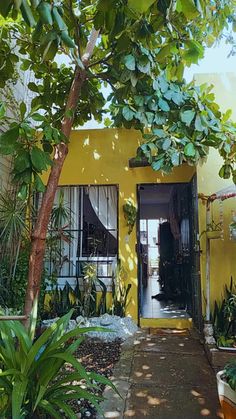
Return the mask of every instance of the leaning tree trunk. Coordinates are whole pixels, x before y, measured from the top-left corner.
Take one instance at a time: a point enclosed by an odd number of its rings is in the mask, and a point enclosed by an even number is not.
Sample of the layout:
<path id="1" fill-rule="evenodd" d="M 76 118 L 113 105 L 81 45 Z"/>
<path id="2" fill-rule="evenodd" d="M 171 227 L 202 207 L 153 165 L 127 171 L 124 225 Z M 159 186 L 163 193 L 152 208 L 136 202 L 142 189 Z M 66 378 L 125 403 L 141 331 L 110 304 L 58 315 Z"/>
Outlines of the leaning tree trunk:
<path id="1" fill-rule="evenodd" d="M 39 296 L 46 244 L 46 236 L 54 201 L 55 196 L 60 176 L 64 162 L 68 153 L 68 145 L 65 143 L 60 143 L 55 149 L 53 163 L 48 180 L 46 190 L 44 194 L 35 225 L 31 237 L 31 248 L 29 262 L 29 267 L 28 280 L 25 301 L 24 313 L 27 318 L 24 325 L 27 327 L 29 323 L 29 318 L 34 302 Z M 78 67 L 76 68 L 74 78 L 70 90 L 65 111 L 65 115 L 62 121 L 61 131 L 65 136 L 65 137 L 69 139 L 74 120 L 74 113 L 76 109 L 80 93 L 81 88 L 86 78 L 86 67 L 92 54 L 98 36 L 98 32 L 93 30 L 89 39 L 85 53 L 82 58 L 82 61 L 85 67 L 84 70 Z"/>

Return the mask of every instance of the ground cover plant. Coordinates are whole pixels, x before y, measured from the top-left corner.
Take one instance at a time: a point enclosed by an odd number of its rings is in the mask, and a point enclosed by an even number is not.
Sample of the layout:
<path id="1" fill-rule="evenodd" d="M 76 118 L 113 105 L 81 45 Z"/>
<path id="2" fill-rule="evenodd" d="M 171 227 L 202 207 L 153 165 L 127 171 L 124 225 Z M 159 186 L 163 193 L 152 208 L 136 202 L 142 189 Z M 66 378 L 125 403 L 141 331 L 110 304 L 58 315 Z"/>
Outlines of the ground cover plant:
<path id="1" fill-rule="evenodd" d="M 215 301 L 213 316 L 214 333 L 218 346 L 225 347 L 236 347 L 236 294 L 235 285 L 231 276 L 231 278 L 229 286 L 225 285 L 224 294 L 221 301 Z"/>
<path id="2" fill-rule="evenodd" d="M 89 330 L 98 330 L 98 328 L 82 328 L 78 327 L 66 333 L 66 330 L 73 311 L 70 311 L 42 333 L 38 339 L 34 341 L 35 318 L 32 322 L 28 332 L 21 323 L 12 321 L 0 322 L 0 335 L 1 339 L 0 352 L 0 412 L 1 418 L 11 419 L 52 418 L 61 418 L 66 416 L 71 419 L 78 417 L 75 411 L 68 402 L 82 398 L 88 401 L 99 410 L 98 402 L 103 399 L 96 383 L 100 383 L 111 386 L 115 389 L 114 385 L 104 376 L 99 375 L 93 371 L 88 372 L 75 357 L 74 353 L 84 340 L 84 334 Z M 69 365 L 74 368 L 62 368 Z"/>
<path id="3" fill-rule="evenodd" d="M 183 79 L 183 70 L 203 57 L 205 48 L 220 38 L 225 30 L 230 30 L 235 18 L 235 1 L 210 1 L 177 0 L 137 2 L 133 0 L 92 0 L 55 2 L 40 0 L 7 0 L 0 4 L 1 23 L 0 42 L 0 78 L 3 91 L 20 79 L 19 67 L 21 74 L 29 72 L 32 76 L 26 87 L 36 95 L 30 103 L 20 103 L 14 118 L 7 112 L 9 101 L 3 99 L 0 110 L 0 115 L 4 120 L 6 131 L 0 138 L 0 152 L 13 157 L 13 177 L 19 187 L 19 194 L 23 200 L 29 200 L 29 196 L 36 191 L 43 192 L 43 197 L 31 237 L 31 247 L 25 305 L 25 314 L 29 314 L 40 290 L 48 226 L 60 174 L 69 149 L 69 139 L 72 128 L 83 124 L 93 116 L 96 120 L 101 120 L 108 104 L 114 126 L 139 129 L 143 135 L 143 143 L 138 151 L 138 159 L 145 157 L 154 169 L 168 172 L 184 162 L 196 164 L 207 156 L 209 147 L 215 147 L 225 160 L 219 174 L 223 177 L 235 176 L 234 165 L 235 127 L 230 121 L 230 112 L 221 113 L 209 88 L 186 85 Z M 49 168 L 50 174 L 46 188 L 41 179 L 41 174 Z M 109 100 L 104 96 L 103 87 L 109 85 L 111 92 Z M 41 147 L 37 142 L 41 131 Z M 110 120 L 105 120 L 106 125 L 110 126 Z"/>

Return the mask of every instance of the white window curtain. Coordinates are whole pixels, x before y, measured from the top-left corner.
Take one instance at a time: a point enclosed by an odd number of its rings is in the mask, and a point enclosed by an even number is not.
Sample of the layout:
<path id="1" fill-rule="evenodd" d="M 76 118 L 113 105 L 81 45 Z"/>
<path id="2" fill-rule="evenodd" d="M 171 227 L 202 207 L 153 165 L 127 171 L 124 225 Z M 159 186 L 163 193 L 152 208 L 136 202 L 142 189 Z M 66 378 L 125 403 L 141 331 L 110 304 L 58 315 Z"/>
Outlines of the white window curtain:
<path id="1" fill-rule="evenodd" d="M 91 204 L 97 216 L 106 229 L 108 229 L 114 238 L 117 238 L 117 188 L 114 186 L 89 186 L 88 189 L 88 193 Z"/>

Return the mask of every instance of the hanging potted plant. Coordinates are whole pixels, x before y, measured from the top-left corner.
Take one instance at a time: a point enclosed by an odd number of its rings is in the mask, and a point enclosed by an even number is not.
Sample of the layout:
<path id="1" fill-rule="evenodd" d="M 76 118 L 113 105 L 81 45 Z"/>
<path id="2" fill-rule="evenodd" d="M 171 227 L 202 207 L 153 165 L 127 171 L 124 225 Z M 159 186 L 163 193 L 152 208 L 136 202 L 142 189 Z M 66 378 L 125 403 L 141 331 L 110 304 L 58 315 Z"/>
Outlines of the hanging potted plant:
<path id="1" fill-rule="evenodd" d="M 224 370 L 217 373 L 217 381 L 218 393 L 221 405 L 225 419 L 236 419 L 236 362 L 234 361 L 227 365 L 226 365 Z"/>
<path id="2" fill-rule="evenodd" d="M 137 214 L 137 209 L 135 205 L 133 203 L 131 199 L 129 199 L 123 206 L 124 217 L 126 221 L 128 229 L 128 234 L 132 234 L 131 233 L 136 222 Z"/>
<path id="3" fill-rule="evenodd" d="M 222 228 L 222 224 L 220 221 L 219 223 L 215 223 L 213 219 L 212 222 L 208 224 L 207 225 L 207 229 L 202 232 L 200 236 L 201 237 L 205 232 L 208 239 L 220 239 L 222 236 L 223 232 Z"/>
<path id="4" fill-rule="evenodd" d="M 233 241 L 236 241 L 236 217 L 235 214 L 232 218 L 232 221 L 229 226 L 230 231 L 230 235 Z"/>
<path id="5" fill-rule="evenodd" d="M 213 219 L 212 221 L 209 225 L 208 223 L 206 233 L 208 239 L 220 239 L 222 236 L 223 232 L 222 227 L 222 223 L 215 223 Z"/>

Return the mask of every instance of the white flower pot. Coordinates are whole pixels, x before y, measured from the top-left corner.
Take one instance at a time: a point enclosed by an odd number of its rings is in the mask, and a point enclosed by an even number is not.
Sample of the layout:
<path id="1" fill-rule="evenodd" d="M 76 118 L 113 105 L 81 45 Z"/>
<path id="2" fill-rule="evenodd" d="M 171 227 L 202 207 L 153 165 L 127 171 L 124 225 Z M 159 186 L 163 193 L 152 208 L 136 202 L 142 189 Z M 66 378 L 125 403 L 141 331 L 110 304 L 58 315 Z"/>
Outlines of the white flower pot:
<path id="1" fill-rule="evenodd" d="M 229 385 L 229 384 L 222 379 L 222 375 L 224 374 L 224 371 L 221 371 L 217 373 L 217 385 L 219 398 L 223 412 L 224 416 L 224 419 L 235 419 L 236 417 L 236 391 L 233 390 Z"/>

